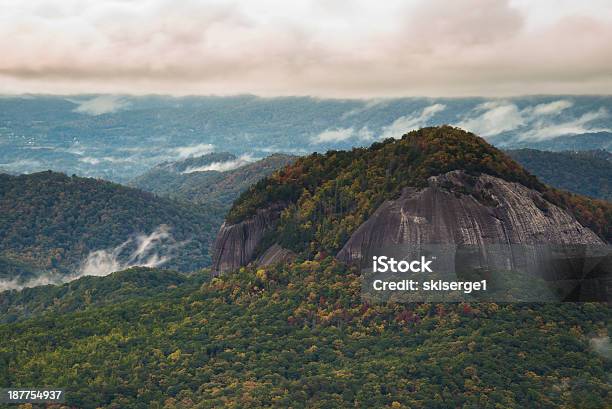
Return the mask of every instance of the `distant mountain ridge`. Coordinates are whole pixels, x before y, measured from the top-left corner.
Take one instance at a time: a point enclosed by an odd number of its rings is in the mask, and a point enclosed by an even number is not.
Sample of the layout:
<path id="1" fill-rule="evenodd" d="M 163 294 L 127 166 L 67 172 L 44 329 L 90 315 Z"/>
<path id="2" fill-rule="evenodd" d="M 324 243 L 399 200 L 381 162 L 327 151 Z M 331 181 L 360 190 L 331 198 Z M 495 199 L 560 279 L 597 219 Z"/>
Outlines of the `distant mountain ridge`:
<path id="1" fill-rule="evenodd" d="M 587 133 L 576 135 L 563 135 L 547 140 L 536 141 L 522 140 L 515 140 L 510 137 L 501 137 L 491 138 L 491 142 L 504 148 L 511 149 L 534 149 L 546 151 L 553 151 L 557 152 L 570 150 L 575 151 L 603 150 L 608 152 L 612 152 L 612 132 L 596 132 L 592 133 Z"/>
<path id="2" fill-rule="evenodd" d="M 117 95 L 113 96 L 93 95 L 67 96 L 29 95 L 0 98 L 0 167 L 14 173 L 28 173 L 50 169 L 83 176 L 91 176 L 126 183 L 162 161 L 176 161 L 214 151 L 257 157 L 276 152 L 302 155 L 330 150 L 346 150 L 392 137 L 399 138 L 407 131 L 427 126 L 451 124 L 481 135 L 497 147 L 506 149 L 525 148 L 556 150 L 612 149 L 612 97 L 560 95 L 495 98 L 431 98 L 327 99 L 304 97 L 265 98 L 248 95 L 221 97 L 192 96 L 188 97 Z M 78 109 L 83 105 L 95 101 L 97 97 L 118 102 L 95 115 Z"/>
<path id="3" fill-rule="evenodd" d="M 530 149 L 506 150 L 511 157 L 544 182 L 552 186 L 575 193 L 606 200 L 612 202 L 612 153 L 604 150 L 584 151 L 571 151 L 553 152 Z"/>
<path id="4" fill-rule="evenodd" d="M 131 181 L 129 185 L 161 195 L 205 205 L 212 204 L 229 209 L 232 203 L 244 190 L 264 177 L 294 161 L 296 156 L 281 154 L 274 154 L 258 160 L 246 160 L 229 153 L 212 153 L 205 155 L 180 161 L 163 163 Z"/>
<path id="5" fill-rule="evenodd" d="M 217 153 L 211 153 L 200 156 L 192 157 L 179 161 L 169 161 L 163 162 L 156 166 L 150 171 L 144 174 L 148 174 L 152 171 L 157 170 L 165 170 L 172 173 L 178 173 L 189 172 L 191 169 L 203 167 L 216 163 L 232 161 L 238 159 L 235 155 L 225 152 L 221 152 Z"/>
<path id="6" fill-rule="evenodd" d="M 177 192 L 180 188 L 181 182 L 189 177 L 181 174 L 187 170 L 196 167 L 203 167 L 216 162 L 225 162 L 235 160 L 237 156 L 225 152 L 221 153 L 211 153 L 204 155 L 186 159 L 179 161 L 165 161 L 155 166 L 141 175 L 131 180 L 127 185 L 161 195 L 169 195 Z"/>

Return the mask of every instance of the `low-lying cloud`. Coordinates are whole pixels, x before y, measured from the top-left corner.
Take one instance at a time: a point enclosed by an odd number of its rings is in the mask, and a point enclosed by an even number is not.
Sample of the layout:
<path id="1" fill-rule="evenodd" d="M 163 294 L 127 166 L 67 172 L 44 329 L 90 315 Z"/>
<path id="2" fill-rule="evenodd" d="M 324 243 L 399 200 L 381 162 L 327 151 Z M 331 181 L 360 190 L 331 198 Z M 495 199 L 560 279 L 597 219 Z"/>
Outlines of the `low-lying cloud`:
<path id="1" fill-rule="evenodd" d="M 186 174 L 198 172 L 213 171 L 224 172 L 236 169 L 254 161 L 255 159 L 251 154 L 245 154 L 233 160 L 218 162 L 214 162 L 207 165 L 196 167 L 189 167 L 181 173 Z"/>
<path id="2" fill-rule="evenodd" d="M 210 153 L 214 151 L 214 145 L 205 143 L 200 143 L 202 144 L 198 144 L 187 146 L 174 148 L 171 150 L 174 156 L 178 157 L 178 159 L 186 159 L 192 157 L 202 156 L 206 154 Z"/>
<path id="3" fill-rule="evenodd" d="M 599 110 L 587 112 L 576 119 L 558 122 L 548 123 L 539 122 L 533 128 L 519 135 L 519 140 L 532 140 L 537 141 L 551 139 L 559 136 L 568 135 L 573 135 L 598 132 L 610 132 L 611 128 L 597 126 L 593 126 L 592 122 L 599 119 L 603 119 L 609 117 L 609 112 L 604 108 L 600 108 Z"/>
<path id="4" fill-rule="evenodd" d="M 0 291 L 28 288 L 52 284 L 56 285 L 70 282 L 85 276 L 105 276 L 115 272 L 138 266 L 149 267 L 158 267 L 175 257 L 177 250 L 185 244 L 185 242 L 178 242 L 173 238 L 170 229 L 167 225 L 161 225 L 149 234 L 136 234 L 114 248 L 91 251 L 74 274 L 62 275 L 55 273 L 47 273 L 26 281 L 16 279 L 0 281 Z"/>
<path id="5" fill-rule="evenodd" d="M 344 141 L 349 139 L 353 136 L 354 132 L 354 128 L 340 128 L 336 129 L 329 129 L 322 132 L 310 139 L 314 143 L 324 143 L 339 142 Z"/>
<path id="6" fill-rule="evenodd" d="M 398 138 L 410 131 L 434 124 L 433 118 L 439 113 L 446 109 L 446 105 L 439 103 L 434 103 L 412 113 L 398 117 L 391 124 L 382 127 L 380 133 L 376 136 L 374 131 L 365 126 L 357 130 L 353 127 L 343 128 L 328 129 L 311 138 L 311 143 L 318 144 L 333 143 L 346 141 L 352 138 L 361 142 L 369 142 L 375 139 Z M 375 100 L 371 103 L 367 103 L 359 110 L 364 111 L 372 108 L 387 102 L 379 100 Z"/>
<path id="7" fill-rule="evenodd" d="M 130 238 L 115 248 L 94 251 L 89 254 L 82 264 L 75 278 L 86 276 L 104 276 L 116 271 L 124 270 L 128 268 L 137 266 L 152 267 L 157 267 L 167 262 L 174 256 L 177 249 L 183 245 L 183 243 L 177 243 L 171 234 L 168 225 L 161 225 L 149 235 L 142 234 L 138 234 Z"/>
<path id="8" fill-rule="evenodd" d="M 470 112 L 464 115 L 463 119 L 455 125 L 484 137 L 495 136 L 507 132 L 517 133 L 517 140 L 543 141 L 566 135 L 573 135 L 596 132 L 611 131 L 608 127 L 595 125 L 595 121 L 609 118 L 609 112 L 603 107 L 593 111 L 589 111 L 575 118 L 568 118 L 561 115 L 569 108 L 573 106 L 573 102 L 566 100 L 559 100 L 527 107 L 520 109 L 514 102 L 499 100 L 485 102 L 479 105 Z"/>
<path id="9" fill-rule="evenodd" d="M 532 114 L 537 116 L 548 115 L 556 115 L 569 108 L 573 106 L 573 102 L 566 100 L 559 100 L 548 103 L 539 104 L 533 107 Z"/>
<path id="10" fill-rule="evenodd" d="M 73 111 L 95 116 L 109 113 L 113 113 L 129 106 L 129 102 L 119 96 L 107 95 L 103 95 L 84 101 L 79 101 L 71 100 L 71 101 L 79 104 L 77 108 Z"/>
<path id="11" fill-rule="evenodd" d="M 356 130 L 353 128 L 340 128 L 328 129 L 310 138 L 311 143 L 316 144 L 325 144 L 341 142 L 353 139 L 363 142 L 367 142 L 374 139 L 374 133 L 366 126 Z"/>
<path id="12" fill-rule="evenodd" d="M 24 281 L 18 279 L 4 280 L 0 280 L 0 292 L 12 290 L 20 290 L 25 288 L 29 288 L 53 284 L 60 284 L 68 281 L 63 281 L 66 277 L 56 274 L 48 273 L 41 276 Z"/>
<path id="13" fill-rule="evenodd" d="M 602 336 L 598 337 L 593 337 L 589 339 L 591 347 L 593 351 L 607 359 L 612 359 L 612 344 L 610 340 L 609 336 Z"/>
<path id="14" fill-rule="evenodd" d="M 444 104 L 436 103 L 423 108 L 419 113 L 415 113 L 397 118 L 394 122 L 387 126 L 383 127 L 381 139 L 394 138 L 398 138 L 410 131 L 429 125 L 432 118 L 438 113 L 442 111 L 447 107 Z"/>
<path id="15" fill-rule="evenodd" d="M 42 169 L 45 165 L 44 163 L 38 160 L 28 159 L 20 159 L 15 161 L 4 163 L 0 163 L 0 167 L 6 169 L 11 172 L 20 173 L 27 173 L 32 171 L 32 169 Z"/>
<path id="16" fill-rule="evenodd" d="M 525 120 L 523 116 L 516 105 L 509 103 L 495 101 L 483 103 L 474 109 L 477 116 L 465 119 L 457 124 L 457 126 L 485 137 L 499 134 L 503 132 L 513 130 L 525 124 Z"/>

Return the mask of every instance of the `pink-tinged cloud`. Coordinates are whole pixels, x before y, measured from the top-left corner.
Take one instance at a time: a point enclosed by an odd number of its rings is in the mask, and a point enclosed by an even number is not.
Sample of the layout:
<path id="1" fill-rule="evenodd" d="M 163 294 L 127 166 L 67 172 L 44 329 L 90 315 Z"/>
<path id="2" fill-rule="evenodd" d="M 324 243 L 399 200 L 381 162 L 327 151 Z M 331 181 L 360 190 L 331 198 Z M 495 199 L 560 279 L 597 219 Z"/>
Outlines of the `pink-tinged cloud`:
<path id="1" fill-rule="evenodd" d="M 255 93 L 265 95 L 307 94 L 324 96 L 471 95 L 511 95 L 531 93 L 612 93 L 612 14 L 604 1 L 567 2 L 550 0 L 538 2 L 495 0 L 431 1 L 299 0 L 289 2 L 277 0 L 196 1 L 144 0 L 5 0 L 0 5 L 0 93 L 39 92 L 65 93 L 88 92 L 199 94 Z"/>

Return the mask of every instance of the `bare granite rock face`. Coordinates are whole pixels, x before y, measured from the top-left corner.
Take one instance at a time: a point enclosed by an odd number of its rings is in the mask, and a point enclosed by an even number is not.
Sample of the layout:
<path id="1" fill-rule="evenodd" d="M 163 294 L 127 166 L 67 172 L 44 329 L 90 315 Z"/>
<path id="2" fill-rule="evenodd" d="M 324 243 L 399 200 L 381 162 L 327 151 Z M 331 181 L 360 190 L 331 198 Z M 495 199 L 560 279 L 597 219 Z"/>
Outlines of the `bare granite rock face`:
<path id="1" fill-rule="evenodd" d="M 256 215 L 251 218 L 236 224 L 231 225 L 223 224 L 218 234 L 213 247 L 213 263 L 212 268 L 213 274 L 218 274 L 233 270 L 247 264 L 252 261 L 255 249 L 266 232 L 273 228 L 276 224 L 283 206 L 278 205 L 265 209 L 259 210 Z"/>
<path id="2" fill-rule="evenodd" d="M 297 255 L 292 251 L 288 249 L 284 248 L 278 244 L 275 244 L 270 247 L 260 256 L 259 256 L 255 262 L 258 265 L 263 267 L 281 263 L 286 263 L 295 260 Z"/>
<path id="3" fill-rule="evenodd" d="M 592 230 L 583 226 L 569 213 L 544 199 L 540 193 L 517 183 L 513 183 L 488 175 L 471 176 L 461 171 L 453 171 L 445 174 L 429 178 L 429 186 L 422 189 L 406 188 L 398 199 L 384 202 L 367 221 L 354 232 L 336 257 L 342 261 L 363 266 L 374 256 L 383 254 L 390 249 L 399 249 L 422 245 L 455 245 L 481 249 L 484 253 L 487 247 L 507 244 L 510 252 L 514 251 L 511 245 L 606 245 Z M 509 269 L 515 267 L 516 254 L 505 257 L 502 267 Z M 521 254 L 522 258 L 538 256 Z"/>

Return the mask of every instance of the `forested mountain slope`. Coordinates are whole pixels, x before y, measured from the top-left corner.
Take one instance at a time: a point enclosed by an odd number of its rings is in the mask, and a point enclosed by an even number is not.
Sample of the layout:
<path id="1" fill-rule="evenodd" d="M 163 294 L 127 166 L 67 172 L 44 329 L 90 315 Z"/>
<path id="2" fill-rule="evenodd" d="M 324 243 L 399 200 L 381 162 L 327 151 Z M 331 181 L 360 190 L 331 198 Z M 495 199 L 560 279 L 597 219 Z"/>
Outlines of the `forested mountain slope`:
<path id="1" fill-rule="evenodd" d="M 49 171 L 20 176 L 0 175 L 0 253 L 6 259 L 24 263 L 32 269 L 48 272 L 71 273 L 79 269 L 81 264 L 91 252 L 108 249 L 108 262 L 120 260 L 123 254 L 118 247 L 131 238 L 133 246 L 126 246 L 125 251 L 135 256 L 139 245 L 160 244 L 157 248 L 150 247 L 151 253 L 141 255 L 140 261 L 148 261 L 157 264 L 160 257 L 171 257 L 164 266 L 186 271 L 191 271 L 207 265 L 210 261 L 208 248 L 222 217 L 222 213 L 213 207 L 205 209 L 192 204 L 177 202 L 135 189 L 96 179 L 75 177 Z"/>
<path id="2" fill-rule="evenodd" d="M 188 282 L 147 297 L 122 300 L 110 291 L 105 296 L 118 302 L 95 306 L 98 283 L 92 289 L 92 305 L 84 310 L 60 314 L 71 310 L 59 293 L 72 294 L 67 288 L 58 290 L 58 304 L 65 307 L 30 320 L 0 326 L 0 382 L 4 385 L 50 385 L 66 389 L 67 405 L 83 408 L 237 407 L 322 408 L 359 407 L 447 408 L 451 407 L 484 408 L 562 407 L 601 408 L 611 405 L 608 374 L 612 368 L 605 349 L 612 312 L 606 304 L 399 304 L 369 305 L 362 302 L 360 275 L 329 258 L 263 269 L 245 268 L 194 288 Z M 120 280 L 119 275 L 98 280 Z M 183 284 L 191 288 L 182 293 Z"/>
<path id="3" fill-rule="evenodd" d="M 279 154 L 274 154 L 256 161 L 245 160 L 228 153 L 215 153 L 181 161 L 163 163 L 131 181 L 130 185 L 157 194 L 190 201 L 205 205 L 217 205 L 228 209 L 239 194 L 258 181 L 295 160 L 295 156 Z"/>
<path id="4" fill-rule="evenodd" d="M 554 152 L 531 149 L 506 150 L 506 153 L 545 183 L 564 190 L 596 198 L 612 201 L 612 154 L 606 150 L 584 151 L 572 151 Z"/>
<path id="5" fill-rule="evenodd" d="M 199 285 L 208 278 L 208 274 L 185 274 L 167 269 L 155 269 L 144 267 L 135 267 L 114 273 L 103 277 L 86 276 L 62 285 L 48 285 L 3 292 L 0 296 L 0 322 L 12 322 L 50 313 L 64 314 L 106 305 L 110 305 L 129 300 L 144 299 L 156 296 L 162 293 L 172 293 L 180 287 L 181 292 Z"/>

